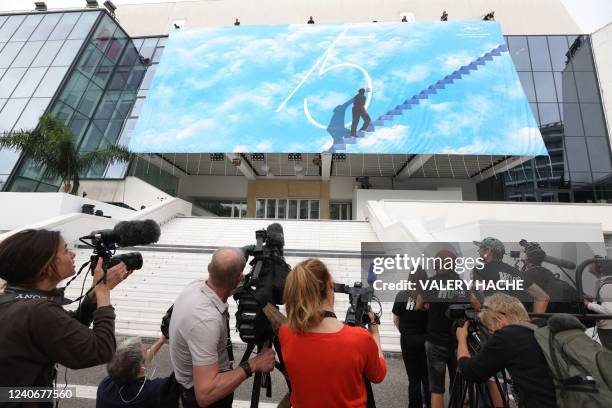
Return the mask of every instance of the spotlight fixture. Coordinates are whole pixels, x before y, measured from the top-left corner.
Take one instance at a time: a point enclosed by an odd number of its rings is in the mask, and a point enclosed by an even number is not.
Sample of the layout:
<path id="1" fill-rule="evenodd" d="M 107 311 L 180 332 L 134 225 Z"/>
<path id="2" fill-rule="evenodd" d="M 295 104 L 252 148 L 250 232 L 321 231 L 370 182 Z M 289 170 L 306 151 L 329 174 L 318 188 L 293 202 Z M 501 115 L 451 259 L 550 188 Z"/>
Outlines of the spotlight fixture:
<path id="1" fill-rule="evenodd" d="M 445 11 L 443 11 L 440 19 L 442 21 L 448 21 L 448 13 Z"/>
<path id="2" fill-rule="evenodd" d="M 332 159 L 336 161 L 345 161 L 346 159 L 346 154 L 344 153 L 333 153 L 332 155 Z"/>
<path id="3" fill-rule="evenodd" d="M 236 167 L 239 167 L 241 164 L 241 159 L 239 158 L 233 158 L 232 161 L 232 165 Z"/>
<path id="4" fill-rule="evenodd" d="M 147 66 L 147 67 L 151 65 L 151 60 L 150 58 L 146 58 L 142 56 L 139 56 L 139 60 L 143 65 Z"/>
<path id="5" fill-rule="evenodd" d="M 234 24 L 234 26 L 240 26 L 241 23 L 240 22 L 238 18 L 236 18 Z"/>
<path id="6" fill-rule="evenodd" d="M 483 16 L 483 21 L 495 21 L 495 17 L 494 16 L 495 12 L 493 11 L 491 11 Z"/>
<path id="7" fill-rule="evenodd" d="M 38 2 L 34 2 L 35 6 L 35 11 L 47 11 L 47 6 L 45 2 L 40 1 Z"/>
<path id="8" fill-rule="evenodd" d="M 300 161 L 302 160 L 302 156 L 301 153 L 289 153 L 288 156 L 288 161 Z"/>
<path id="9" fill-rule="evenodd" d="M 403 16 L 402 17 L 401 22 L 408 22 L 406 15 L 405 15 Z"/>
<path id="10" fill-rule="evenodd" d="M 117 8 L 112 1 L 108 0 L 105 0 L 103 4 L 105 7 L 113 17 L 115 16 L 115 12 Z"/>
<path id="11" fill-rule="evenodd" d="M 263 161 L 265 160 L 265 156 L 264 153 L 251 153 L 251 160 L 254 161 Z"/>
<path id="12" fill-rule="evenodd" d="M 307 20 L 307 24 L 315 24 L 315 22 L 312 15 L 311 17 L 310 15 L 308 22 Z"/>
<path id="13" fill-rule="evenodd" d="M 97 0 L 86 0 L 86 7 L 89 8 L 98 8 L 99 6 Z"/>
<path id="14" fill-rule="evenodd" d="M 211 153 L 210 156 L 210 160 L 214 162 L 223 161 L 224 161 L 225 157 L 226 156 L 222 153 Z"/>

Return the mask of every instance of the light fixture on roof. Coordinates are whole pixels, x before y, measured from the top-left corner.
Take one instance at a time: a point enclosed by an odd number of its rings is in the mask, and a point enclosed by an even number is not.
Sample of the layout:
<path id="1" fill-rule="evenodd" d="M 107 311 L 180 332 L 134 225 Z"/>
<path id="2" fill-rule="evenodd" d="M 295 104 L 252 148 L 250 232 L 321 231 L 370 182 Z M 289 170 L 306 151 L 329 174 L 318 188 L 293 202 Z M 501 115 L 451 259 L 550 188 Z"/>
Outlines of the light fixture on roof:
<path id="1" fill-rule="evenodd" d="M 99 6 L 97 0 L 86 0 L 86 7 L 89 8 L 98 8 Z"/>
<path id="2" fill-rule="evenodd" d="M 288 161 L 301 161 L 302 159 L 302 154 L 300 153 L 289 153 L 288 156 Z"/>
<path id="3" fill-rule="evenodd" d="M 440 19 L 442 21 L 448 21 L 448 13 L 445 11 L 443 11 Z"/>
<path id="4" fill-rule="evenodd" d="M 495 12 L 493 11 L 491 11 L 483 16 L 483 21 L 495 21 L 495 17 L 494 16 Z"/>
<path id="5" fill-rule="evenodd" d="M 265 160 L 265 156 L 264 153 L 251 153 L 251 160 L 254 161 L 263 161 Z"/>
<path id="6" fill-rule="evenodd" d="M 34 2 L 35 6 L 35 11 L 47 11 L 47 6 L 45 2 L 39 1 L 38 2 Z"/>
<path id="7" fill-rule="evenodd" d="M 105 7 L 113 17 L 115 16 L 115 12 L 117 8 L 112 1 L 108 0 L 106 0 L 103 4 Z"/>
<path id="8" fill-rule="evenodd" d="M 346 154 L 344 153 L 333 153 L 332 155 L 332 159 L 336 161 L 345 161 L 346 159 Z"/>
<path id="9" fill-rule="evenodd" d="M 210 156 L 210 160 L 213 161 L 224 161 L 224 154 L 222 153 L 211 153 Z"/>
<path id="10" fill-rule="evenodd" d="M 232 161 L 232 165 L 236 167 L 239 167 L 241 164 L 241 159 L 239 158 L 233 158 Z"/>

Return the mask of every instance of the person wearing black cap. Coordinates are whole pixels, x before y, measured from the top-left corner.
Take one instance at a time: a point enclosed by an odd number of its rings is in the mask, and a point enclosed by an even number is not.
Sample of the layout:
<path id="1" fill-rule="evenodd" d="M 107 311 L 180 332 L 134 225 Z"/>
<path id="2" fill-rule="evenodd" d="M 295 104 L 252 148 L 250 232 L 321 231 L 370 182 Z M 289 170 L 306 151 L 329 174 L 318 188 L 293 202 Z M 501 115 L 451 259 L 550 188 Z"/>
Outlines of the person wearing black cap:
<path id="1" fill-rule="evenodd" d="M 502 260 L 505 253 L 505 247 L 501 241 L 492 237 L 488 237 L 480 241 L 473 241 L 478 248 L 478 253 L 484 263 L 483 268 L 473 268 L 474 275 L 473 279 L 486 282 L 493 282 L 522 280 L 524 290 L 512 290 L 506 291 L 507 294 L 518 298 L 524 301 L 533 299 L 533 313 L 545 313 L 550 299 L 547 293 L 539 286 L 530 279 L 521 275 L 520 271 L 510 265 L 503 262 Z M 496 291 L 485 291 L 485 295 L 489 295 Z M 527 292 L 530 296 L 526 297 L 523 292 Z"/>

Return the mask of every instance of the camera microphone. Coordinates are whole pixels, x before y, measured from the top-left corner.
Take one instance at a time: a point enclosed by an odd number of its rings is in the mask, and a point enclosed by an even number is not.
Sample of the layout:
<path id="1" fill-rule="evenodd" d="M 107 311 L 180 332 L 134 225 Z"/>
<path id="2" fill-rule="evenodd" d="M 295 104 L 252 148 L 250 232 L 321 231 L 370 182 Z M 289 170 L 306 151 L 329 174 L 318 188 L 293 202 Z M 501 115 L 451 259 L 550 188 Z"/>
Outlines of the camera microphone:
<path id="1" fill-rule="evenodd" d="M 157 242 L 161 234 L 160 227 L 154 220 L 149 219 L 142 221 L 123 221 L 118 223 L 113 229 L 113 234 L 115 235 L 117 244 L 122 247 L 133 246 L 146 245 Z"/>
<path id="2" fill-rule="evenodd" d="M 543 259 L 543 262 L 551 263 L 552 264 L 558 266 L 562 268 L 570 269 L 574 269 L 576 268 L 576 264 L 570 261 L 546 255 Z"/>

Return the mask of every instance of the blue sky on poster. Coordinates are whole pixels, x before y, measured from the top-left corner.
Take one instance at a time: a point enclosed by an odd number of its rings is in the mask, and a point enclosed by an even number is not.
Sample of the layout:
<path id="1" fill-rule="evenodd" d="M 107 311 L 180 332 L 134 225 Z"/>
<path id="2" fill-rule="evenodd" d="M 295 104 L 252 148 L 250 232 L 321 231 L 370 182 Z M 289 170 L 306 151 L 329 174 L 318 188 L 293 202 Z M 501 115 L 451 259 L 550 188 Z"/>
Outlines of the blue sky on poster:
<path id="1" fill-rule="evenodd" d="M 135 151 L 166 152 L 318 152 L 327 150 L 332 144 L 332 138 L 326 129 L 336 107 L 344 104 L 346 129 L 350 128 L 351 114 L 350 102 L 359 87 L 371 86 L 372 90 L 368 111 L 373 120 L 447 75 L 503 43 L 499 25 L 492 23 L 425 23 L 405 24 L 393 23 L 337 25 L 248 26 L 233 28 L 181 29 L 171 34 L 130 144 Z M 530 155 L 545 154 L 544 145 L 508 53 L 503 53 L 409 110 L 346 146 L 346 152 L 391 153 L 441 153 Z"/>

